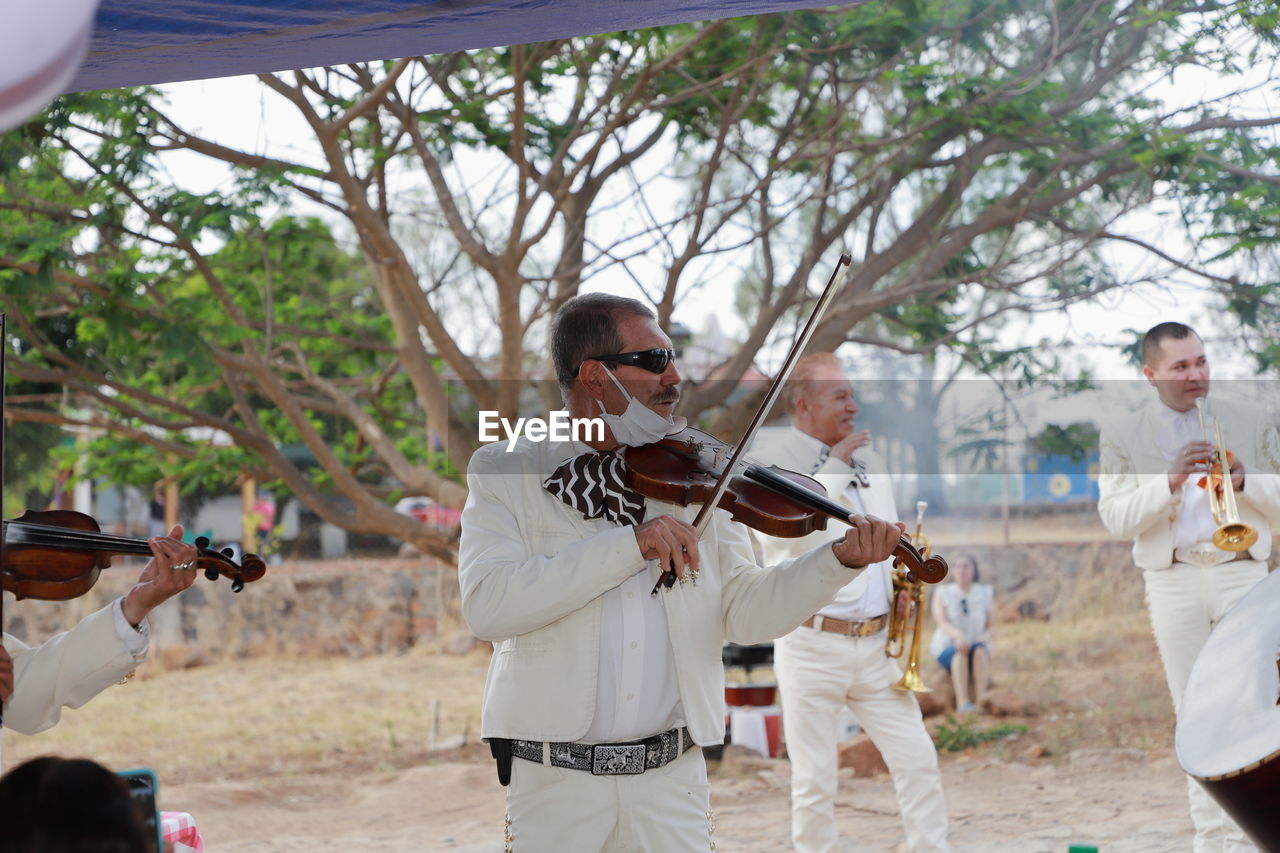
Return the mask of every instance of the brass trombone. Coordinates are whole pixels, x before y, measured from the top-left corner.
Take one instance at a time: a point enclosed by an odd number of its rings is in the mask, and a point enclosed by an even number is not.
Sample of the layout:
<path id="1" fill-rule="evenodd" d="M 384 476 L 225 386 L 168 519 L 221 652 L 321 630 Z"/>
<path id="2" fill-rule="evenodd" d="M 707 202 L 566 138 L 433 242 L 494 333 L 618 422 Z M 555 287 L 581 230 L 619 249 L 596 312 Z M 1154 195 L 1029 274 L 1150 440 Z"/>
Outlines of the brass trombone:
<path id="1" fill-rule="evenodd" d="M 1230 469 L 1230 459 L 1224 443 L 1220 420 L 1216 415 L 1213 419 L 1214 427 L 1214 447 L 1209 460 L 1209 470 L 1202 483 L 1207 492 L 1214 522 L 1219 526 L 1211 538 L 1215 545 L 1224 551 L 1241 552 L 1251 547 L 1258 538 L 1257 530 L 1241 521 L 1234 492 Z M 1195 399 L 1204 441 L 1209 441 L 1204 414 L 1203 398 Z M 1216 469 L 1218 473 L 1216 484 L 1214 473 Z"/>
<path id="2" fill-rule="evenodd" d="M 896 689 L 922 693 L 933 692 L 923 682 L 919 665 L 926 595 L 925 584 L 921 581 L 911 579 L 907 568 L 900 563 L 895 562 L 892 575 L 893 589 L 885 653 L 890 658 L 901 658 L 905 648 L 905 634 L 908 621 L 912 622 L 913 635 L 907 664 L 901 679 L 893 685 Z M 923 517 L 928 505 L 926 501 L 918 501 L 916 525 L 911 540 L 924 558 L 931 552 L 928 540 L 922 531 Z M 907 593 L 908 603 L 905 613 L 899 606 L 899 598 L 904 589 Z"/>

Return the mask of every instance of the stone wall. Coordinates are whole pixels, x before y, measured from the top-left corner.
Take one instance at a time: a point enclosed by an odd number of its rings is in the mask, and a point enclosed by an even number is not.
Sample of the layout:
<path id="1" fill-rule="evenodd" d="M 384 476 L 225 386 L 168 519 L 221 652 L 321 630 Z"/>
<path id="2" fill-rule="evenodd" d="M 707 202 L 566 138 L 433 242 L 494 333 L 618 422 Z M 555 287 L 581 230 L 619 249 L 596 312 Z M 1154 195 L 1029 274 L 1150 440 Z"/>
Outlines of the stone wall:
<path id="1" fill-rule="evenodd" d="M 1143 605 L 1143 587 L 1141 573 L 1132 563 L 1130 543 L 1113 541 L 1086 541 L 1082 542 L 1048 542 L 1029 544 L 962 546 L 941 551 L 953 561 L 963 554 L 973 555 L 980 569 L 980 582 L 992 584 L 995 588 L 999 621 L 1006 622 L 1022 618 L 1057 619 L 1090 607 L 1122 608 Z"/>
<path id="2" fill-rule="evenodd" d="M 427 559 L 420 559 L 335 560 L 270 566 L 266 576 L 234 595 L 226 579 L 210 583 L 201 576 L 191 589 L 157 609 L 152 619 L 156 648 L 174 647 L 198 650 L 202 660 L 285 654 L 308 656 L 341 655 L 355 657 L 403 650 L 416 643 L 434 640 L 443 625 L 459 624 L 456 570 Z M 95 588 L 82 598 L 66 602 L 14 601 L 6 595 L 5 630 L 29 642 L 37 642 L 73 624 L 128 590 L 142 567 L 141 561 L 104 571 Z"/>
<path id="3" fill-rule="evenodd" d="M 210 583 L 201 578 L 190 590 L 162 607 L 153 620 L 158 648 L 169 646 L 199 650 L 201 658 L 216 659 L 275 654 L 360 656 L 400 651 L 415 643 L 430 642 L 460 626 L 456 570 L 427 559 L 387 559 L 307 561 L 270 567 L 267 576 L 233 595 L 226 580 Z M 1113 612 L 1144 612 L 1142 574 L 1132 565 L 1129 542 L 1087 541 L 949 547 L 938 545 L 943 555 L 953 560 L 964 552 L 976 557 L 983 582 L 995 585 L 1001 623 L 1021 619 L 1058 619 L 1093 608 Z M 70 625 L 129 589 L 141 566 L 141 561 L 106 571 L 91 593 L 71 602 L 5 601 L 5 629 L 21 638 L 38 641 Z"/>

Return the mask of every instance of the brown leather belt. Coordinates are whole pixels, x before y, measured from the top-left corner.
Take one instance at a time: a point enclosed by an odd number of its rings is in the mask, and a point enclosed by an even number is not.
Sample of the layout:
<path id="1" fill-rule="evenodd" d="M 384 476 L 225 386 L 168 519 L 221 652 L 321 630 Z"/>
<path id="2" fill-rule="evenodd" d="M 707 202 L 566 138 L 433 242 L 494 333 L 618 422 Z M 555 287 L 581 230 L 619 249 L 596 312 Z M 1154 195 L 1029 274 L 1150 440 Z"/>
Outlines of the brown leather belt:
<path id="1" fill-rule="evenodd" d="M 849 636 L 865 637 L 879 633 L 886 626 L 888 619 L 888 613 L 868 620 L 860 621 L 848 621 L 822 616 L 811 617 L 802 624 L 803 627 L 808 627 L 823 631 Z"/>

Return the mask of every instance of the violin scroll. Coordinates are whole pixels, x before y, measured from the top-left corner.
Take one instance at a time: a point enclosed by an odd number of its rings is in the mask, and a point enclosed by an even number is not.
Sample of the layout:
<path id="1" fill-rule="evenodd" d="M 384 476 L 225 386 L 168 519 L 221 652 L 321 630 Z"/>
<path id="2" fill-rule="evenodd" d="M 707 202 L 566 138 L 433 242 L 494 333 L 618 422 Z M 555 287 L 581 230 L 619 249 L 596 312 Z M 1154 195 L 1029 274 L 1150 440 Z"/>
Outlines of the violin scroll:
<path id="1" fill-rule="evenodd" d="M 949 565 L 943 556 L 934 554 L 925 558 L 910 540 L 903 536 L 892 553 L 895 558 L 895 565 L 902 565 L 907 569 L 909 580 L 933 584 L 941 582 L 949 573 Z"/>
<path id="2" fill-rule="evenodd" d="M 219 576 L 225 575 L 231 578 L 231 589 L 235 594 L 242 591 L 246 583 L 256 581 L 266 574 L 266 563 L 256 554 L 244 554 L 239 564 L 234 563 L 234 549 L 227 547 L 218 552 L 211 549 L 209 538 L 202 536 L 196 538 L 194 542 L 198 552 L 197 567 L 203 569 L 205 578 L 215 582 Z"/>

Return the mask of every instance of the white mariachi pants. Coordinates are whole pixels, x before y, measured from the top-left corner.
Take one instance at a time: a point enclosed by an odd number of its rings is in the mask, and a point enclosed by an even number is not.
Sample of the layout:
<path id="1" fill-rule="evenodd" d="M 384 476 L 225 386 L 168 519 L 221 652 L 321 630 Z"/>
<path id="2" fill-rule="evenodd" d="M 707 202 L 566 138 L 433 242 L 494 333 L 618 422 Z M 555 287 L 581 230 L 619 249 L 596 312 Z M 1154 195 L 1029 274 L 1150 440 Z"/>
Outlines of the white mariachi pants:
<path id="1" fill-rule="evenodd" d="M 713 849 L 708 779 L 702 749 L 695 746 L 667 765 L 634 775 L 595 776 L 585 771 L 539 764 L 514 757 L 507 795 L 506 850 L 510 853 L 706 853 Z"/>
<path id="2" fill-rule="evenodd" d="M 1266 564 L 1255 560 L 1242 560 L 1211 566 L 1200 566 L 1176 562 L 1167 570 L 1145 571 L 1146 596 L 1156 643 L 1160 652 L 1176 715 L 1194 663 L 1212 628 L 1249 589 L 1267 575 Z M 1195 780 L 1187 777 L 1191 817 L 1196 829 L 1193 850 L 1197 853 L 1243 853 L 1255 850 L 1239 828 Z"/>
<path id="3" fill-rule="evenodd" d="M 838 833 L 833 812 L 838 778 L 836 731 L 840 709 L 847 704 L 880 752 L 889 768 L 905 828 L 907 846 L 915 853 L 948 851 L 946 808 L 935 746 L 926 731 L 914 694 L 891 687 L 903 674 L 895 662 L 885 656 L 885 632 L 867 637 L 850 637 L 801 627 L 775 642 L 775 666 L 781 699 L 784 734 L 792 770 L 792 837 L 796 853 L 829 853 L 836 850 Z"/>

